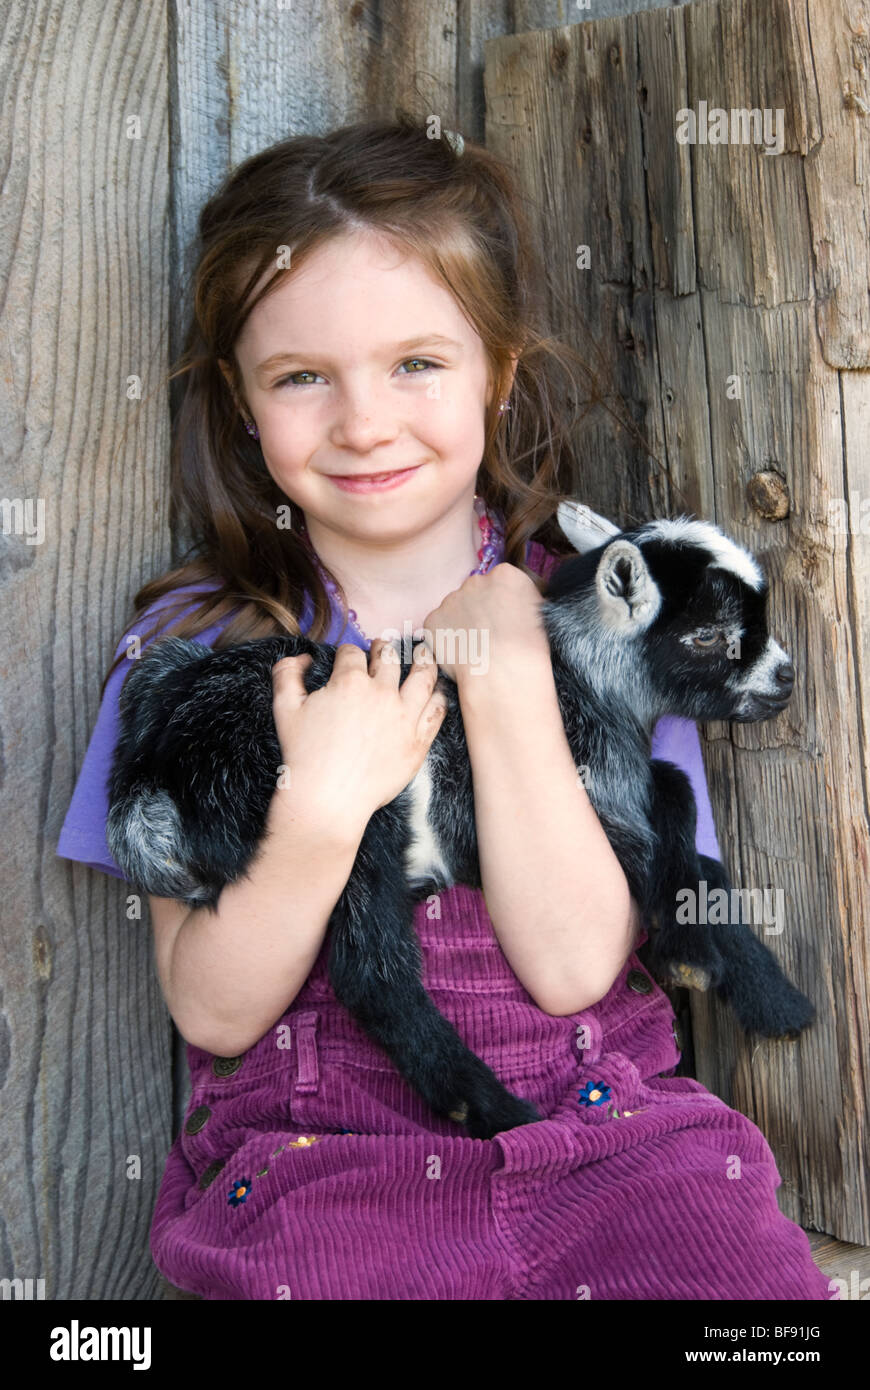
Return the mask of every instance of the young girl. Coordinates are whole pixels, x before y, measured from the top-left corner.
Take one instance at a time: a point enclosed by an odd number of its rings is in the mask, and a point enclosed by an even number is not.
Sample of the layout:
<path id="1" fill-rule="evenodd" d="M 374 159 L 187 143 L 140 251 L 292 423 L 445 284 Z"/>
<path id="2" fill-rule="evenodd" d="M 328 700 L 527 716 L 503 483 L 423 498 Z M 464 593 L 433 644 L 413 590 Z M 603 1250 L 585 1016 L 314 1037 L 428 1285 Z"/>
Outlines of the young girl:
<path id="1" fill-rule="evenodd" d="M 438 138 L 404 117 L 281 142 L 241 165 L 204 208 L 173 466 L 173 501 L 198 536 L 198 555 L 136 595 L 139 620 L 121 640 L 57 853 L 120 875 L 105 845 L 106 787 L 131 636 L 146 644 L 167 630 L 217 646 L 287 630 L 341 645 L 328 686 L 306 697 L 303 657 L 273 668 L 274 714 L 290 785 L 275 790 L 263 847 L 245 879 L 224 889 L 215 912 L 150 898 L 158 970 L 169 1009 L 188 1046 L 192 1091 L 185 1123 L 169 1155 L 150 1234 L 154 1261 L 172 1284 L 208 1299 L 827 1299 L 804 1232 L 778 1211 L 776 1162 L 758 1127 L 689 1078 L 673 1076 L 679 1055 L 671 1005 L 634 954 L 647 933 L 571 758 L 559 713 L 540 610 L 540 581 L 570 549 L 554 521 L 557 503 L 575 488 L 566 350 L 542 330 L 542 277 L 509 173 L 482 148 Z M 545 1118 L 482 1141 L 434 1115 L 334 998 L 327 976 L 327 919 L 349 876 L 368 818 L 412 780 L 441 724 L 433 665 L 419 665 L 401 687 L 380 635 L 423 628 L 478 631 L 489 639 L 487 668 L 444 667 L 457 681 L 471 757 L 484 893 L 457 886 L 417 905 L 425 984 L 440 1009 L 510 1090 L 531 1100 Z M 688 772 L 698 801 L 698 850 L 719 856 L 695 724 L 666 718 L 656 728 L 652 751 Z"/>

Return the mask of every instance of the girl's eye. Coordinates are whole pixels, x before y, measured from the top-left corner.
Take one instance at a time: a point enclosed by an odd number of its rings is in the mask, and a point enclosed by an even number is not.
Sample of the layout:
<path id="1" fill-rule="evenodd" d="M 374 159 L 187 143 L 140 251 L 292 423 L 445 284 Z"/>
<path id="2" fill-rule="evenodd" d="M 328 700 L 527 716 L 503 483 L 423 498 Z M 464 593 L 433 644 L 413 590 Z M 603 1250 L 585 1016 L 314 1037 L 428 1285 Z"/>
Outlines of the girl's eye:
<path id="1" fill-rule="evenodd" d="M 307 369 L 303 369 L 273 382 L 273 388 L 279 388 L 289 383 L 292 386 L 302 386 L 310 384 L 309 382 L 298 382 L 296 378 L 305 376 L 314 378 L 317 374 Z M 432 368 L 440 368 L 440 364 L 434 363 L 428 359 L 418 358 L 409 358 L 401 366 L 413 363 L 423 364 L 422 371 Z M 404 374 L 422 374 L 419 370 Z"/>
<path id="2" fill-rule="evenodd" d="M 406 363 L 401 364 L 404 366 L 409 362 L 424 363 L 424 370 L 430 367 L 438 367 L 439 365 L 427 359 L 419 358 L 412 358 L 410 359 L 406 359 Z M 418 373 L 409 373 L 412 374 L 420 374 Z"/>
<path id="3" fill-rule="evenodd" d="M 697 634 L 693 637 L 693 641 L 696 646 L 703 648 L 709 648 L 717 644 L 720 640 L 722 633 L 711 629 L 703 634 Z"/>
<path id="4" fill-rule="evenodd" d="M 299 385 L 306 385 L 310 383 L 299 383 L 294 380 L 295 377 L 304 376 L 314 377 L 316 374 L 306 369 L 303 369 L 278 380 L 273 383 L 273 387 L 279 387 L 289 382 L 294 386 Z"/>

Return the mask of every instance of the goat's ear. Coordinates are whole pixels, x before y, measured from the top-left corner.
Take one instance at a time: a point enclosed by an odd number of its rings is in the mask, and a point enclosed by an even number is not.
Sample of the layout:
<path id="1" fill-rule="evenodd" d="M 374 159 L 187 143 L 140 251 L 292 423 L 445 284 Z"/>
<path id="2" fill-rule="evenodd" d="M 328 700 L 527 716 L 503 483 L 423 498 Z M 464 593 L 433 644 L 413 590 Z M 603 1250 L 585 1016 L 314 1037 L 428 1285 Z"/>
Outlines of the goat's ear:
<path id="1" fill-rule="evenodd" d="M 628 540 L 618 539 L 608 545 L 602 555 L 596 574 L 596 588 L 603 617 L 612 627 L 625 630 L 646 628 L 654 620 L 661 606 L 661 596 L 640 549 Z"/>
<path id="2" fill-rule="evenodd" d="M 620 528 L 604 517 L 594 512 L 583 504 L 572 500 L 561 502 L 557 509 L 557 521 L 565 536 L 580 554 L 599 548 L 604 542 L 620 532 Z"/>

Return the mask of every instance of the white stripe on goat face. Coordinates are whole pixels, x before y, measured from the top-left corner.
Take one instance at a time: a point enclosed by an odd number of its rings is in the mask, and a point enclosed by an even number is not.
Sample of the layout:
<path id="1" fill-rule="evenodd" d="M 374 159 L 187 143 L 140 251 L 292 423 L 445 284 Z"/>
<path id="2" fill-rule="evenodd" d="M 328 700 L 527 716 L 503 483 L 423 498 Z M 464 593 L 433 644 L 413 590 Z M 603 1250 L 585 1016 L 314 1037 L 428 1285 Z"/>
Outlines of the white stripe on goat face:
<path id="1" fill-rule="evenodd" d="M 666 541 L 680 541 L 702 547 L 712 554 L 714 566 L 728 570 L 749 587 L 758 592 L 765 582 L 764 574 L 754 557 L 711 524 L 686 518 L 657 519 L 644 525 L 638 535 L 639 539 L 656 536 Z"/>
<path id="2" fill-rule="evenodd" d="M 770 636 L 766 646 L 758 659 L 739 681 L 733 683 L 732 688 L 750 695 L 759 695 L 780 694 L 783 688 L 776 679 L 775 672 L 781 664 L 790 662 L 789 654 Z"/>

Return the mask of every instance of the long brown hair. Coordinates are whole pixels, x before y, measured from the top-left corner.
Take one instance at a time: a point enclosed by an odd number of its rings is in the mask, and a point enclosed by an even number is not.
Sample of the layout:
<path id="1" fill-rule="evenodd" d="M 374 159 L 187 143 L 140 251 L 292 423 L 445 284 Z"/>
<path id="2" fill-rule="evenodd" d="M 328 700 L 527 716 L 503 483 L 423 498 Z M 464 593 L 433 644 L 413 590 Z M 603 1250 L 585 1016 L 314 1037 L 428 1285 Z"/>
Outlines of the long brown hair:
<path id="1" fill-rule="evenodd" d="M 211 591 L 178 595 L 157 616 L 155 630 L 191 639 L 229 613 L 233 615 L 213 645 L 218 647 L 280 632 L 299 634 L 298 616 L 307 590 L 314 610 L 308 636 L 322 641 L 332 615 L 326 590 L 299 537 L 300 511 L 271 479 L 257 442 L 249 436 L 219 361 L 229 364 L 238 398 L 248 409 L 233 348 L 252 309 L 329 238 L 360 226 L 387 236 L 419 257 L 454 296 L 483 341 L 493 390 L 476 490 L 505 520 L 505 560 L 525 570 L 526 541 L 535 539 L 557 554 L 572 553 L 554 517 L 558 503 L 576 487 L 577 372 L 593 382 L 592 399 L 600 399 L 594 376 L 572 348 L 548 334 L 545 325 L 546 272 L 534 244 L 511 170 L 481 146 L 432 134 L 432 126 L 400 111 L 396 121 L 376 120 L 347 125 L 322 136 L 302 135 L 275 144 L 238 165 L 200 211 L 190 314 L 182 353 L 169 378 L 186 377 L 172 444 L 170 522 L 185 520 L 195 541 L 175 568 L 146 584 L 136 593 L 134 621 L 154 602 L 182 585 L 215 584 Z M 507 393 L 514 356 L 517 360 L 508 413 L 499 414 L 498 403 Z M 290 266 L 278 265 L 278 248 L 290 246 Z M 271 266 L 275 272 L 254 297 L 252 291 Z M 196 607 L 176 622 L 177 613 L 193 603 Z M 339 585 L 337 594 L 346 612 L 348 603 Z"/>

